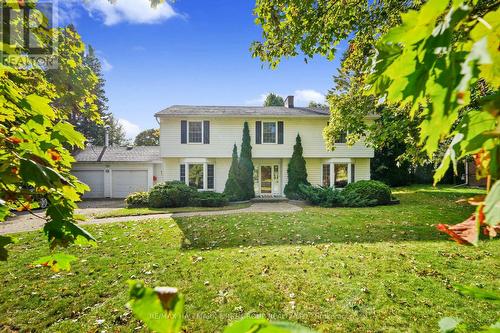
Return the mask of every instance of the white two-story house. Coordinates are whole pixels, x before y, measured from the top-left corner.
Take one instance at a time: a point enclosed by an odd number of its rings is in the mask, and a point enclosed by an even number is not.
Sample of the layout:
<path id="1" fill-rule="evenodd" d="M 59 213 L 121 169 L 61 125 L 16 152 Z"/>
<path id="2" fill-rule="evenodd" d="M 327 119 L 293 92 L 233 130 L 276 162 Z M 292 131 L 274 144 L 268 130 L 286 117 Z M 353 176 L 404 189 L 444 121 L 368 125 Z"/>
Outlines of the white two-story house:
<path id="1" fill-rule="evenodd" d="M 287 183 L 287 166 L 292 155 L 297 133 L 302 137 L 303 154 L 306 161 L 309 183 L 316 185 L 342 187 L 351 182 L 364 179 L 370 179 L 370 158 L 374 156 L 374 151 L 361 142 L 349 147 L 342 138 L 335 151 L 327 151 L 322 134 L 323 129 L 329 120 L 328 110 L 293 107 L 293 96 L 289 96 L 284 107 L 199 106 L 172 106 L 156 114 L 160 127 L 160 157 L 163 162 L 162 180 L 180 180 L 201 190 L 223 191 L 231 163 L 233 144 L 237 145 L 240 152 L 244 122 L 248 123 L 250 131 L 253 162 L 255 167 L 254 182 L 256 195 L 283 195 L 284 188 Z"/>
<path id="2" fill-rule="evenodd" d="M 366 146 L 362 140 L 350 147 L 345 142 L 345 138 L 339 138 L 335 151 L 327 151 L 322 133 L 329 120 L 329 110 L 294 107 L 293 96 L 289 96 L 284 107 L 198 106 L 171 106 L 155 114 L 160 126 L 160 140 L 159 155 L 153 157 L 142 152 L 146 147 L 129 148 L 128 153 L 133 155 L 134 149 L 139 156 L 148 156 L 148 160 L 142 161 L 135 158 L 127 177 L 121 177 L 120 182 L 130 182 L 130 187 L 121 183 L 119 192 L 113 194 L 113 161 L 108 159 L 108 168 L 102 166 L 102 173 L 97 173 L 99 179 L 81 179 L 98 185 L 102 176 L 107 176 L 105 186 L 100 186 L 99 197 L 104 193 L 109 197 L 123 196 L 127 191 L 147 190 L 157 182 L 179 180 L 200 190 L 223 192 L 231 163 L 233 144 L 237 145 L 240 152 L 244 122 L 248 123 L 250 131 L 253 161 L 255 167 L 254 178 L 255 192 L 257 196 L 282 196 L 287 180 L 287 166 L 292 155 L 297 133 L 301 136 L 304 156 L 307 166 L 308 180 L 311 184 L 341 188 L 353 181 L 370 179 L 370 160 L 374 155 L 373 149 Z M 100 162 L 78 161 L 75 167 L 79 176 L 85 176 L 85 170 L 95 169 Z M 124 166 L 128 163 L 121 161 L 119 174 L 124 175 Z M 134 181 L 134 173 L 140 174 L 141 169 L 141 182 Z"/>

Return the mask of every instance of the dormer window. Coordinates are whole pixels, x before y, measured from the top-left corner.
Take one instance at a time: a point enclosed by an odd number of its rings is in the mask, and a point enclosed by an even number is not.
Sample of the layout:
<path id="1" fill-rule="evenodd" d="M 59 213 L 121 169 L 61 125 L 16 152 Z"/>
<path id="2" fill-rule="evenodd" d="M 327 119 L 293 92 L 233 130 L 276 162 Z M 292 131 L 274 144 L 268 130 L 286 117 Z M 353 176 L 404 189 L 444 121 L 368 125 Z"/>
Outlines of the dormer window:
<path id="1" fill-rule="evenodd" d="M 277 126 L 276 122 L 263 122 L 262 141 L 264 143 L 275 144 L 277 141 Z"/>

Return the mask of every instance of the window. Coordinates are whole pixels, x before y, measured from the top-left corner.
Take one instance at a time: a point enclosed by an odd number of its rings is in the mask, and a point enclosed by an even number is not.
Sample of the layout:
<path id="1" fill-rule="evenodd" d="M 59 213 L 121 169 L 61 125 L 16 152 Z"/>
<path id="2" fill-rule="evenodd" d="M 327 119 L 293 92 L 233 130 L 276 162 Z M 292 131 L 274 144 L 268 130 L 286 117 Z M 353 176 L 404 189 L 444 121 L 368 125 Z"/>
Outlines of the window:
<path id="1" fill-rule="evenodd" d="M 188 122 L 188 142 L 191 143 L 202 143 L 203 133 L 203 124 L 200 120 L 195 122 Z"/>
<path id="2" fill-rule="evenodd" d="M 326 187 L 330 187 L 331 186 L 330 175 L 330 164 L 323 164 L 322 169 L 322 186 Z"/>
<path id="3" fill-rule="evenodd" d="M 189 164 L 189 186 L 193 187 L 197 189 L 204 189 L 204 165 L 202 164 Z"/>
<path id="4" fill-rule="evenodd" d="M 182 182 L 186 182 L 185 171 L 185 164 L 181 164 L 180 167 L 180 181 Z"/>
<path id="5" fill-rule="evenodd" d="M 348 175 L 348 164 L 334 164 L 334 184 L 335 188 L 341 188 L 345 187 L 348 183 L 349 182 Z"/>
<path id="6" fill-rule="evenodd" d="M 214 188 L 214 165 L 212 164 L 208 164 L 207 167 L 207 189 L 213 190 Z"/>
<path id="7" fill-rule="evenodd" d="M 277 133 L 276 122 L 263 122 L 262 141 L 264 143 L 276 143 L 277 141 Z"/>
<path id="8" fill-rule="evenodd" d="M 347 133 L 346 131 L 342 131 L 338 137 L 336 138 L 335 143 L 346 143 L 347 141 Z"/>

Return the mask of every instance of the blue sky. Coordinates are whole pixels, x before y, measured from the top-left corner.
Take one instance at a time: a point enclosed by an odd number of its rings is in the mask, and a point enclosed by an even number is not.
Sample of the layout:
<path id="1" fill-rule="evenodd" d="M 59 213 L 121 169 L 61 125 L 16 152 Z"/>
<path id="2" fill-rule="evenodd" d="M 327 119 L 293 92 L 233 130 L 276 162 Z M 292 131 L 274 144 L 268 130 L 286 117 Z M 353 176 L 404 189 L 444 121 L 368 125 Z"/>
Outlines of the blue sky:
<path id="1" fill-rule="evenodd" d="M 249 49 L 251 42 L 261 38 L 261 28 L 255 25 L 252 11 L 255 1 L 215 0 L 211 1 L 193 0 L 178 0 L 172 4 L 164 4 L 156 9 L 150 9 L 147 0 L 118 0 L 115 5 L 110 5 L 108 0 L 90 0 L 85 7 L 77 0 L 61 3 L 60 22 L 73 22 L 86 43 L 91 45 L 97 50 L 105 69 L 106 88 L 110 109 L 123 123 L 130 138 L 140 130 L 158 126 L 152 114 L 173 104 L 223 105 L 261 105 L 264 93 L 273 92 L 283 95 L 295 95 L 297 105 L 306 105 L 311 100 L 321 101 L 328 89 L 332 87 L 332 77 L 338 66 L 338 59 L 330 62 L 323 58 L 317 57 L 305 64 L 302 57 L 283 61 L 276 70 L 271 70 L 258 59 L 252 58 Z"/>

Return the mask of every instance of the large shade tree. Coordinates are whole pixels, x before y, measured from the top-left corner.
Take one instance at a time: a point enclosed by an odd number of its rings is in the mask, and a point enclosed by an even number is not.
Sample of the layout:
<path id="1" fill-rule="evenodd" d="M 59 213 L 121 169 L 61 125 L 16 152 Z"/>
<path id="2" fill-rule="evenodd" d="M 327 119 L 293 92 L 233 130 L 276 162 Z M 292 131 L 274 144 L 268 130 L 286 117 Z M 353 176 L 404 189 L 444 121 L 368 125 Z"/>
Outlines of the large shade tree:
<path id="1" fill-rule="evenodd" d="M 296 56 L 303 53 L 307 58 L 319 54 L 333 60 L 340 40 L 348 40 L 349 46 L 342 60 L 342 66 L 336 78 L 335 92 L 328 97 L 333 116 L 325 135 L 327 144 L 334 149 L 331 138 L 350 126 L 349 143 L 356 141 L 369 130 L 364 119 L 366 115 L 389 107 L 403 110 L 409 115 L 395 118 L 395 123 L 415 121 L 415 127 L 407 126 L 411 132 L 416 129 L 416 154 L 424 153 L 430 160 L 445 146 L 440 165 L 434 176 L 435 182 L 441 179 L 451 163 L 455 169 L 458 160 L 474 153 L 480 175 L 494 181 L 499 178 L 500 157 L 498 127 L 499 117 L 497 92 L 499 84 L 498 53 L 499 18 L 498 3 L 487 1 L 456 1 L 430 0 L 421 7 L 421 1 L 396 1 L 354 2 L 348 6 L 339 1 L 258 0 L 255 8 L 256 22 L 263 27 L 263 41 L 252 44 L 253 54 L 275 67 L 283 57 Z M 469 224 L 475 226 L 485 222 L 491 235 L 500 213 L 493 198 L 499 196 L 498 181 L 485 201 L 479 203 L 477 213 Z M 494 90 L 493 97 L 482 98 L 479 108 L 469 108 L 471 85 L 476 85 L 480 77 Z M 471 232 L 468 243 L 476 244 L 478 232 Z M 369 68 L 364 65 L 374 58 Z"/>
<path id="2" fill-rule="evenodd" d="M 284 99 L 280 96 L 276 94 L 272 93 L 269 93 L 266 97 L 263 104 L 265 107 L 274 106 L 284 106 Z"/>
<path id="3" fill-rule="evenodd" d="M 141 132 L 137 135 L 134 141 L 134 145 L 139 146 L 159 146 L 160 142 L 160 133 L 159 129 L 149 129 Z"/>

